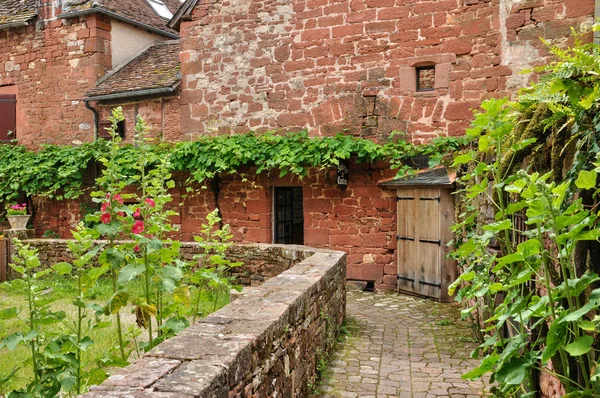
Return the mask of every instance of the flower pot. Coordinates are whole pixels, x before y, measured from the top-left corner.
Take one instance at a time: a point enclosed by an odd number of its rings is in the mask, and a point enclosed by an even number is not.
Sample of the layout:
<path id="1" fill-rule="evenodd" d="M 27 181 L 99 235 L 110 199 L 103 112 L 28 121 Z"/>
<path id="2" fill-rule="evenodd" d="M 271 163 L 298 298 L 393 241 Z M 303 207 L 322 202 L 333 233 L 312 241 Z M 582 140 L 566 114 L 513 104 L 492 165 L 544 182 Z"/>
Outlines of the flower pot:
<path id="1" fill-rule="evenodd" d="M 14 215 L 10 216 L 6 216 L 11 226 L 12 231 L 13 230 L 22 230 L 26 229 L 28 221 L 30 217 L 30 215 Z"/>

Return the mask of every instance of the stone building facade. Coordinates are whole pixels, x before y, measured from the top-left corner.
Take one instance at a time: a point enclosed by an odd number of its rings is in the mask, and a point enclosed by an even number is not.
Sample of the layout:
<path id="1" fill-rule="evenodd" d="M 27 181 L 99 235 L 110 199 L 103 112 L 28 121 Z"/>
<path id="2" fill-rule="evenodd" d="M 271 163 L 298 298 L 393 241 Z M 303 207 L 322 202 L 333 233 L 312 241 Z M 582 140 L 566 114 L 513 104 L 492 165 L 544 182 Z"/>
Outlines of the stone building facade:
<path id="1" fill-rule="evenodd" d="M 594 0 L 187 0 L 177 10 L 166 28 L 179 33 L 180 82 L 168 82 L 173 91 L 142 98 L 114 98 L 120 89 L 95 94 L 110 96 L 99 101 L 100 120 L 116 104 L 125 104 L 126 115 L 143 114 L 168 141 L 192 140 L 201 135 L 273 130 L 282 131 L 308 130 L 314 137 L 342 132 L 383 142 L 393 130 L 404 131 L 413 142 L 425 142 L 439 135 L 462 136 L 472 117 L 472 112 L 485 98 L 511 96 L 536 76 L 518 72 L 545 63 L 550 56 L 541 38 L 558 45 L 572 44 L 571 27 L 578 30 L 591 26 L 594 20 Z M 379 287 L 392 288 L 396 282 L 396 192 L 380 188 L 377 183 L 396 174 L 385 164 L 351 164 L 348 188 L 342 192 L 336 184 L 335 174 L 311 169 L 304 180 L 261 174 L 245 182 L 235 176 L 221 176 L 218 184 L 189 196 L 182 182 L 173 190 L 174 204 L 181 214 L 174 222 L 180 225 L 179 239 L 190 240 L 199 229 L 207 212 L 218 206 L 239 242 L 278 242 L 278 210 L 287 206 L 292 213 L 291 234 L 285 238 L 309 245 L 347 251 L 349 277 L 374 280 Z M 74 99 L 76 89 L 80 99 L 100 88 L 97 78 L 113 66 L 106 49 L 111 32 L 103 14 L 53 20 L 56 30 L 41 30 L 32 26 L 0 32 L 15 41 L 50 33 L 63 47 L 32 58 L 0 60 L 0 86 L 21 81 L 43 81 L 36 74 L 54 63 L 78 77 L 69 92 L 59 88 L 61 81 L 46 74 L 48 87 L 36 85 L 62 102 L 63 119 L 40 105 L 24 107 L 20 112 L 43 115 L 47 112 L 50 123 L 17 133 L 20 141 L 27 145 L 37 142 L 69 143 L 74 140 L 91 140 L 92 113 Z M 36 228 L 38 235 L 51 228 L 65 237 L 80 217 L 81 206 L 78 202 L 58 203 L 36 198 Z M 79 54 L 70 55 L 69 42 L 77 36 Z M 111 74 L 118 83 L 118 73 L 126 73 L 126 68 Z"/>
<path id="2" fill-rule="evenodd" d="M 117 62 L 126 63 L 150 43 L 178 38 L 177 32 L 166 26 L 167 20 L 156 15 L 148 3 L 128 0 L 118 2 L 113 0 L 94 1 L 7 0 L 0 3 L 0 95 L 14 95 L 16 102 L 16 124 L 13 135 L 0 137 L 4 140 L 16 138 L 19 143 L 31 148 L 36 148 L 41 144 L 69 144 L 92 141 L 95 137 L 96 129 L 93 113 L 86 107 L 86 93 L 96 86 L 99 79 L 111 70 L 121 66 Z M 179 0 L 166 1 L 173 13 L 179 4 Z"/>

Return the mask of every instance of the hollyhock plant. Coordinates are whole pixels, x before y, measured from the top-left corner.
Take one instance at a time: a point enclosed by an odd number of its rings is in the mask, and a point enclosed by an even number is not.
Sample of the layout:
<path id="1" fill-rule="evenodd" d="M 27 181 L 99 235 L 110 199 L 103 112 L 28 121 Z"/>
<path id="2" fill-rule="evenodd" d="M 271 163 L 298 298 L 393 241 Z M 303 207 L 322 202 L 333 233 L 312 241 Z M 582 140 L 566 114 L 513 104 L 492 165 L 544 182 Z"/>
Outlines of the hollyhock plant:
<path id="1" fill-rule="evenodd" d="M 144 232 L 145 226 L 143 221 L 137 220 L 136 220 L 133 225 L 132 228 L 132 233 L 136 234 L 140 234 Z"/>
<path id="2" fill-rule="evenodd" d="M 109 224 L 111 220 L 111 216 L 110 213 L 103 213 L 100 217 L 101 222 L 104 224 Z"/>
<path id="3" fill-rule="evenodd" d="M 151 198 L 146 198 L 145 202 L 151 207 L 155 207 L 155 203 L 153 199 Z"/>

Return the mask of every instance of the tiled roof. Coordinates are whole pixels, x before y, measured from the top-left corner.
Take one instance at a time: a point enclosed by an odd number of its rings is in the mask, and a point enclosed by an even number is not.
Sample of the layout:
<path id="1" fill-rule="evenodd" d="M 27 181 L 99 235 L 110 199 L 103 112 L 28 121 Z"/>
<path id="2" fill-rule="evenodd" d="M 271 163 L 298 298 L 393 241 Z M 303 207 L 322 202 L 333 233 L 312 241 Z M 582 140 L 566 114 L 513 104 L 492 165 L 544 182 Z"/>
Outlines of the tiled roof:
<path id="1" fill-rule="evenodd" d="M 171 40 L 157 43 L 148 48 L 139 55 L 118 69 L 111 72 L 104 78 L 100 80 L 96 86 L 86 93 L 87 98 L 98 97 L 115 94 L 122 94 L 127 97 L 132 97 L 141 92 L 154 89 L 164 89 L 174 91 L 180 82 L 179 67 L 179 40 Z"/>
<path id="2" fill-rule="evenodd" d="M 167 26 L 169 20 L 161 17 L 156 13 L 150 5 L 147 0 L 69 0 L 62 9 L 68 15 L 69 13 L 96 9 L 107 11 L 137 22 L 169 33 L 176 34 L 177 32 Z M 171 13 L 175 14 L 181 4 L 179 0 L 162 0 Z"/>
<path id="3" fill-rule="evenodd" d="M 25 23 L 35 18 L 37 13 L 35 4 L 37 0 L 0 0 L 0 29 L 3 25 L 12 24 Z"/>
<path id="4" fill-rule="evenodd" d="M 417 172 L 417 174 L 399 178 L 395 178 L 387 181 L 379 182 L 378 185 L 385 188 L 396 188 L 420 186 L 445 186 L 452 187 L 456 178 L 454 173 L 449 174 L 445 167 L 437 167 L 439 168 L 421 170 Z"/>

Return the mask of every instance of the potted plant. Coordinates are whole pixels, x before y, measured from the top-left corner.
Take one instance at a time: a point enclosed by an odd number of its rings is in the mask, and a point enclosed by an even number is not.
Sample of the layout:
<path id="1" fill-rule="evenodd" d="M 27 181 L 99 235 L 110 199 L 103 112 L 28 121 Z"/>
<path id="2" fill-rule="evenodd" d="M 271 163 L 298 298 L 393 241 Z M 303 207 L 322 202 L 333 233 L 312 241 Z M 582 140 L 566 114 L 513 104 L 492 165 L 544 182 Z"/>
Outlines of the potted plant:
<path id="1" fill-rule="evenodd" d="M 30 217 L 27 213 L 27 206 L 24 202 L 23 204 L 16 204 L 9 206 L 6 210 L 7 218 L 13 230 L 19 230 L 26 229 L 27 224 Z"/>

